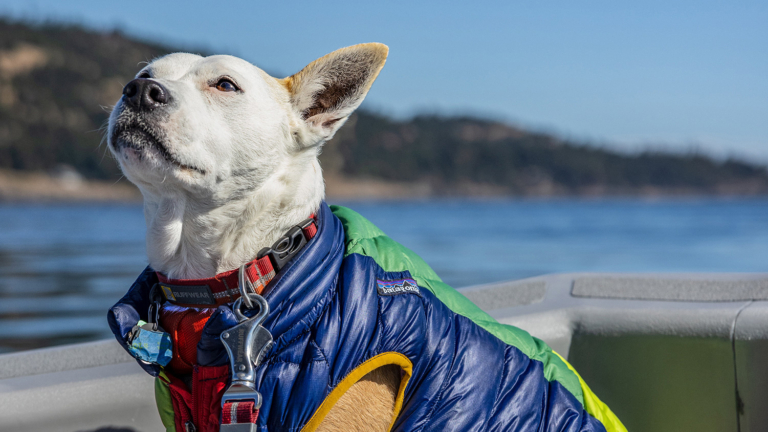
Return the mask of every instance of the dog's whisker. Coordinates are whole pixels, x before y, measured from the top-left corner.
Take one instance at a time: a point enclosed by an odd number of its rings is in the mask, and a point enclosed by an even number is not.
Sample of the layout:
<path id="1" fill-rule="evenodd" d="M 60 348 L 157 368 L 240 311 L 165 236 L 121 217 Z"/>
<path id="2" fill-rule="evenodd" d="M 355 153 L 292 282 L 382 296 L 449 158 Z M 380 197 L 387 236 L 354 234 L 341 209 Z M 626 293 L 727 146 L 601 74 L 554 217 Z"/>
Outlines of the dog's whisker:
<path id="1" fill-rule="evenodd" d="M 118 178 L 113 184 L 114 185 L 118 184 L 120 181 L 126 178 L 125 176 L 121 174 Z"/>

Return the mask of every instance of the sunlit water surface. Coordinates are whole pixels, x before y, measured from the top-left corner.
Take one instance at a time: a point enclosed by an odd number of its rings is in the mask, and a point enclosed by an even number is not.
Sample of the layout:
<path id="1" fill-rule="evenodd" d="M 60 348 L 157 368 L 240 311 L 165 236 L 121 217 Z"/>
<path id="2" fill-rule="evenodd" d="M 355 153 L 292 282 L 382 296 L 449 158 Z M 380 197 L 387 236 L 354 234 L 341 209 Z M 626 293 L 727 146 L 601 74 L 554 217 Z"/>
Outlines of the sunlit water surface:
<path id="1" fill-rule="evenodd" d="M 768 199 L 701 199 L 678 201 L 614 200 L 560 200 L 380 202 L 361 202 L 345 204 L 366 216 L 386 233 L 423 257 L 447 283 L 457 287 L 558 272 L 768 272 Z M 0 352 L 17 350 L 111 337 L 105 318 L 107 309 L 125 292 L 146 263 L 144 243 L 145 225 L 140 205 L 31 205 L 1 204 L 0 209 Z"/>

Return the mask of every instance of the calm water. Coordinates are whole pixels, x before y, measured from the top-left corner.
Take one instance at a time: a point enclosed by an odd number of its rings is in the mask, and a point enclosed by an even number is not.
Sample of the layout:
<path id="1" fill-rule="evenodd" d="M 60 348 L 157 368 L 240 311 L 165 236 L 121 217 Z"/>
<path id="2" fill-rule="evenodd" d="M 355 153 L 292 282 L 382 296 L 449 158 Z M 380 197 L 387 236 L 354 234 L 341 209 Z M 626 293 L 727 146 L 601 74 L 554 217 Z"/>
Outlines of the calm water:
<path id="1" fill-rule="evenodd" d="M 768 272 L 768 200 L 706 200 L 678 201 L 604 200 L 441 201 L 390 203 L 348 203 L 391 236 L 420 254 L 450 284 L 457 287 L 556 272 L 592 271 L 619 272 Z M 0 352 L 110 337 L 105 317 L 107 309 L 125 292 L 146 263 L 144 244 L 144 222 L 140 206 L 114 205 L 7 205 L 0 205 Z"/>

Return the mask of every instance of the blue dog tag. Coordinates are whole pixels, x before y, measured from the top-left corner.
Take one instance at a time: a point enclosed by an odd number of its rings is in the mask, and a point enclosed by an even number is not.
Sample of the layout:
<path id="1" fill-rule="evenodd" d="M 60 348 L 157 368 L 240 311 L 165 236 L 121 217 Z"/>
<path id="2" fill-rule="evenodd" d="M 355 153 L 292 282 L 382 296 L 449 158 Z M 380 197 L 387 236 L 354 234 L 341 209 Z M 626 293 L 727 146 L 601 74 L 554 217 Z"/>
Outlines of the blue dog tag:
<path id="1" fill-rule="evenodd" d="M 140 320 L 132 330 L 129 336 L 129 351 L 134 357 L 149 363 L 154 363 L 162 366 L 166 366 L 172 358 L 172 345 L 170 335 L 162 331 L 154 330 L 155 326 L 144 321 Z"/>

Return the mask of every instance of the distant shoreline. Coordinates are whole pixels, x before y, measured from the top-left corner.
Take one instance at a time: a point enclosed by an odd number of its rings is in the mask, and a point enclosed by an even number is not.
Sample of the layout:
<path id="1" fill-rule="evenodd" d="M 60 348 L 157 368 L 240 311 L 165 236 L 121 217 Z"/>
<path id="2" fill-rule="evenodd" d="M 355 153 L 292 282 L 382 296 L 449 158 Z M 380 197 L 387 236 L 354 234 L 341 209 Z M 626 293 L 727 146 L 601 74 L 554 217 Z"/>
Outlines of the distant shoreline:
<path id="1" fill-rule="evenodd" d="M 140 193 L 136 187 L 125 181 L 108 181 L 94 180 L 71 176 L 57 176 L 42 172 L 32 172 L 0 170 L 0 202 L 141 202 L 142 198 Z"/>
<path id="2" fill-rule="evenodd" d="M 511 194 L 499 186 L 467 183 L 445 187 L 437 187 L 426 182 L 392 182 L 373 179 L 347 178 L 332 174 L 325 177 L 327 197 L 333 200 L 401 200 L 443 198 L 585 198 L 636 197 L 641 198 L 752 197 L 768 196 L 756 189 L 745 187 L 724 188 L 713 193 L 703 193 L 699 190 L 683 188 L 674 189 L 646 188 L 633 190 L 595 186 L 572 193 L 554 188 L 534 188 L 522 194 Z M 31 172 L 0 170 L 0 203 L 15 202 L 29 203 L 36 202 L 66 203 L 70 202 L 81 203 L 139 203 L 143 200 L 137 188 L 125 180 L 115 182 L 57 176 L 42 172 Z"/>

